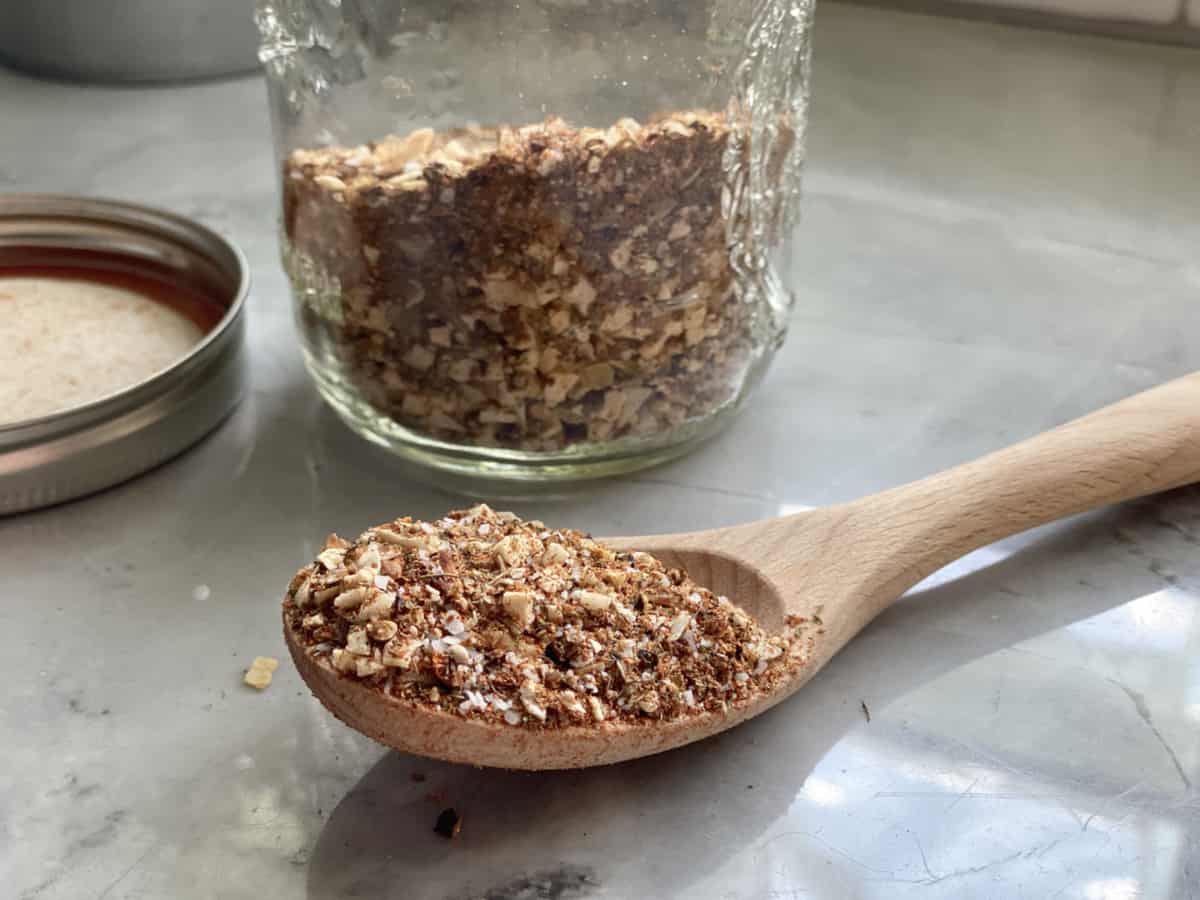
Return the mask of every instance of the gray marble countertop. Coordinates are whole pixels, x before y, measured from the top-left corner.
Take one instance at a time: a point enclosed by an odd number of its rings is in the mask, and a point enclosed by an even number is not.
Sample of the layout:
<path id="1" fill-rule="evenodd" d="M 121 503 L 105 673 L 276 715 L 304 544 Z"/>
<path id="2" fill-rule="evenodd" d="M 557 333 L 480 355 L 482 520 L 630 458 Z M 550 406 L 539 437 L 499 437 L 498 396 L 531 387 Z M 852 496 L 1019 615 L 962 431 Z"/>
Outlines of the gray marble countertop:
<path id="1" fill-rule="evenodd" d="M 514 774 L 455 767 L 388 752 L 330 718 L 285 663 L 265 694 L 241 686 L 242 669 L 257 654 L 284 656 L 276 603 L 287 578 L 329 529 L 351 532 L 402 511 L 429 517 L 457 502 L 347 431 L 320 402 L 302 370 L 274 240 L 275 190 L 264 86 L 255 79 L 155 89 L 79 88 L 0 73 L 0 189 L 90 192 L 157 204 L 197 217 L 235 238 L 251 261 L 255 281 L 250 320 L 254 389 L 234 417 L 193 452 L 135 482 L 68 506 L 0 521 L 0 679 L 0 893 L 10 898 L 568 898 L 1180 898 L 1200 895 L 1200 493 L 1194 488 L 1068 521 L 983 550 L 936 576 L 888 611 L 794 699 L 743 728 L 658 758 L 581 773 Z M 811 154 L 791 338 L 754 403 L 725 435 L 680 463 L 518 507 L 525 513 L 606 534 L 677 530 L 730 523 L 853 498 L 967 459 L 1200 365 L 1200 53 L 827 4 L 818 13 Z M 461 838 L 447 843 L 430 829 L 444 804 L 465 814 Z"/>

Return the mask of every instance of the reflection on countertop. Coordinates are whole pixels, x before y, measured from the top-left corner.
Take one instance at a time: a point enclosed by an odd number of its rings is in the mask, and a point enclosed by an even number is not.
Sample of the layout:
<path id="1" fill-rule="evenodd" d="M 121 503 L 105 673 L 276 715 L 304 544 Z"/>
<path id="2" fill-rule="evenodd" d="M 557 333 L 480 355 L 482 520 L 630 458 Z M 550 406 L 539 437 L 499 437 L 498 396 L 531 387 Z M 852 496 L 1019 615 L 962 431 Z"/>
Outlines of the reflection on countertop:
<path id="1" fill-rule="evenodd" d="M 0 881 L 14 898 L 250 897 L 559 898 L 1187 898 L 1200 889 L 1200 487 L 1051 526 L 983 550 L 931 578 L 885 614 L 794 699 L 733 733 L 660 757 L 583 773 L 514 774 L 466 769 L 386 752 L 327 716 L 285 663 L 265 694 L 241 686 L 242 669 L 257 654 L 284 656 L 276 604 L 287 577 L 330 529 L 350 533 L 403 511 L 428 518 L 461 501 L 349 433 L 317 399 L 299 362 L 274 236 L 275 188 L 262 85 L 253 79 L 150 89 L 77 88 L 0 73 L 8 120 L 22 125 L 0 133 L 0 184 L 7 189 L 81 191 L 167 205 L 225 231 L 243 247 L 255 272 L 249 327 L 255 390 L 233 418 L 195 451 L 138 481 L 81 502 L 0 522 L 4 696 L 0 703 Z M 1195 249 L 1200 238 L 1200 56 L 1194 52 L 828 4 L 818 12 L 812 144 L 794 280 L 800 295 L 788 344 L 759 396 L 730 431 L 690 458 L 631 478 L 518 502 L 521 512 L 604 535 L 715 526 L 845 500 L 944 468 L 1200 365 Z M 443 806 L 464 814 L 462 835 L 448 842 L 431 830 Z"/>

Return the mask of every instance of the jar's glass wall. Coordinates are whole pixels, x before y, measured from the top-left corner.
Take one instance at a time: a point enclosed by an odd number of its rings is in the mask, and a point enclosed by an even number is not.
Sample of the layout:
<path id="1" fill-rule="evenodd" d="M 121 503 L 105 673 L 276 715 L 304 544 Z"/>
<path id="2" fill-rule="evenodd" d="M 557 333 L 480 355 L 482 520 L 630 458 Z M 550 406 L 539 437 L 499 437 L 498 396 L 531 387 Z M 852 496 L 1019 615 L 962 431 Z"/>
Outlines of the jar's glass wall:
<path id="1" fill-rule="evenodd" d="M 770 0 L 436 0 L 348 4 L 314 0 L 266 0 L 258 12 L 283 179 L 282 243 L 309 365 L 326 397 L 355 427 L 389 446 L 459 469 L 478 464 L 529 472 L 580 473 L 593 462 L 629 467 L 709 433 L 752 387 L 781 338 L 791 300 L 771 263 L 787 240 L 794 213 L 803 148 L 811 3 Z"/>

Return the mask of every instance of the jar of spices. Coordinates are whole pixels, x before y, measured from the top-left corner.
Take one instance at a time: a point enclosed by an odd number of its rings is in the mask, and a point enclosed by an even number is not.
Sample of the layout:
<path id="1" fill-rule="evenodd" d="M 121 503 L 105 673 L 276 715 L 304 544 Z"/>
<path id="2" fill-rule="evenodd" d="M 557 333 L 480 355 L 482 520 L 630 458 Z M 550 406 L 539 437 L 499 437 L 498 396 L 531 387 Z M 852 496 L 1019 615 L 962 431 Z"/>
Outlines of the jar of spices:
<path id="1" fill-rule="evenodd" d="M 258 14 L 282 178 L 282 257 L 291 282 L 304 355 L 321 393 L 354 429 L 401 454 L 447 470 L 525 480 L 581 478 L 635 469 L 680 453 L 720 428 L 753 389 L 782 340 L 792 298 L 780 275 L 796 210 L 804 142 L 812 0 L 411 0 L 357 4 L 321 0 L 260 0 Z"/>

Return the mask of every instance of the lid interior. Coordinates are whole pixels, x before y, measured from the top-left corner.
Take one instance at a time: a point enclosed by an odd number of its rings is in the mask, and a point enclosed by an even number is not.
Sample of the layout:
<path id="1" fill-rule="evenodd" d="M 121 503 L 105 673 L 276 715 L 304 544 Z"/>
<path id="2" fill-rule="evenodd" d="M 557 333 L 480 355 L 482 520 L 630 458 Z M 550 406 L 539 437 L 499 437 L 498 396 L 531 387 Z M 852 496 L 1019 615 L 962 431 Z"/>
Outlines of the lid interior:
<path id="1" fill-rule="evenodd" d="M 152 209 L 108 201 L 52 195 L 17 195 L 0 196 L 0 273 L 53 275 L 56 268 L 87 281 L 87 271 L 96 271 L 98 283 L 129 276 L 129 287 L 161 303 L 173 290 L 179 293 L 167 304 L 200 326 L 202 335 L 193 347 L 169 367 L 105 396 L 35 418 L 0 424 L 0 433 L 26 430 L 70 416 L 97 414 L 114 401 L 141 392 L 170 373 L 190 366 L 239 314 L 249 284 L 245 264 L 237 249 L 210 230 L 186 219 Z M 160 291 L 138 290 L 137 284 L 158 286 Z"/>

